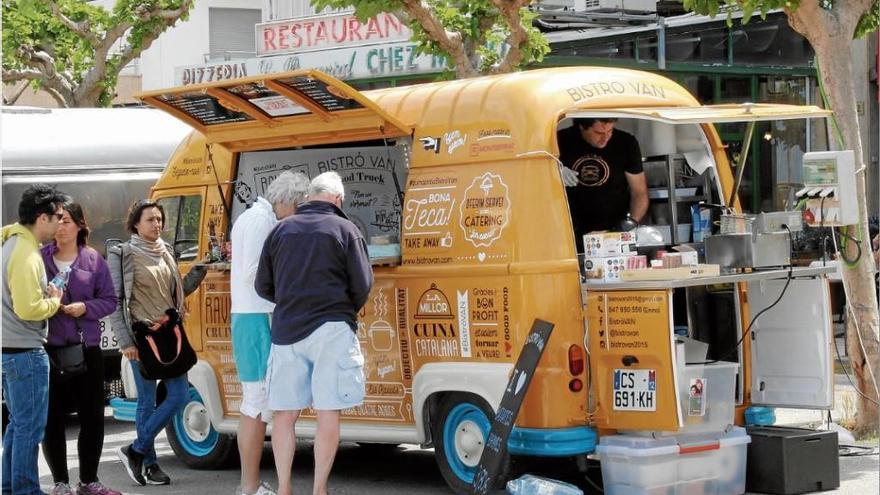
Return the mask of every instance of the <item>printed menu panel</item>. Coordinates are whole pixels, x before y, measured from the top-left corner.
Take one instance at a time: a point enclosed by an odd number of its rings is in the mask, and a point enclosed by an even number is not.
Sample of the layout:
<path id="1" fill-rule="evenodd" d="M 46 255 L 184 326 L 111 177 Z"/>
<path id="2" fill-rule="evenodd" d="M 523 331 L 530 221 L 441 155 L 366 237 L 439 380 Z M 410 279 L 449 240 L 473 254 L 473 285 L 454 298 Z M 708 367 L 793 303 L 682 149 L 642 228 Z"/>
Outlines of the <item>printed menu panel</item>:
<path id="1" fill-rule="evenodd" d="M 309 111 L 285 96 L 281 95 L 257 82 L 252 82 L 226 88 L 227 91 L 243 99 L 256 106 L 270 117 L 279 117 L 296 115 L 309 113 Z"/>
<path id="2" fill-rule="evenodd" d="M 305 76 L 296 76 L 277 80 L 277 82 L 301 94 L 328 112 L 335 112 L 345 110 L 364 108 L 360 103 L 350 98 L 338 89 L 332 86 L 329 86 L 326 82 Z"/>
<path id="3" fill-rule="evenodd" d="M 226 106 L 213 96 L 200 92 L 191 92 L 193 93 L 171 94 L 157 96 L 158 100 L 185 113 L 203 125 L 208 126 L 249 121 L 254 119 L 235 108 L 230 108 Z"/>

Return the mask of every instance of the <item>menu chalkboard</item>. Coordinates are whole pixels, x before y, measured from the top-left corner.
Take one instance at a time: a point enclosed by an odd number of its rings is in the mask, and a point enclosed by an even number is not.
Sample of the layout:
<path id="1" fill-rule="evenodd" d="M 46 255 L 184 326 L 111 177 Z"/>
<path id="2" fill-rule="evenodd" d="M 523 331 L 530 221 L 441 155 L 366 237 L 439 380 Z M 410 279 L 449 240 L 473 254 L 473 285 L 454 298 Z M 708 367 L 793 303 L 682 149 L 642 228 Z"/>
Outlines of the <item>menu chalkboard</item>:
<path id="1" fill-rule="evenodd" d="M 168 94 L 157 96 L 158 100 L 175 108 L 185 113 L 203 125 L 208 126 L 238 122 L 243 122 L 253 120 L 247 114 L 223 106 L 217 99 L 210 95 L 199 92 L 194 93 Z"/>
<path id="2" fill-rule="evenodd" d="M 489 435 L 479 461 L 472 486 L 472 495 L 485 495 L 491 491 L 495 484 L 507 450 L 508 440 L 530 383 L 555 324 L 539 319 L 535 319 L 522 349 L 491 425 Z"/>
<path id="3" fill-rule="evenodd" d="M 269 185 L 278 175 L 286 170 L 303 173 L 307 178 L 312 179 L 323 172 L 334 171 L 340 174 L 345 188 L 345 198 L 343 209 L 351 221 L 355 223 L 363 233 L 368 242 L 376 236 L 400 236 L 401 186 L 406 183 L 406 164 L 405 149 L 397 146 L 369 146 L 361 147 L 249 152 L 240 155 L 235 191 L 237 197 L 232 208 L 233 221 L 259 196 L 264 196 Z"/>
<path id="4" fill-rule="evenodd" d="M 301 94 L 328 112 L 334 112 L 353 109 L 364 108 L 361 104 L 355 100 L 350 98 L 337 89 L 329 85 L 323 81 L 304 76 L 297 76 L 277 80 L 277 82 Z"/>

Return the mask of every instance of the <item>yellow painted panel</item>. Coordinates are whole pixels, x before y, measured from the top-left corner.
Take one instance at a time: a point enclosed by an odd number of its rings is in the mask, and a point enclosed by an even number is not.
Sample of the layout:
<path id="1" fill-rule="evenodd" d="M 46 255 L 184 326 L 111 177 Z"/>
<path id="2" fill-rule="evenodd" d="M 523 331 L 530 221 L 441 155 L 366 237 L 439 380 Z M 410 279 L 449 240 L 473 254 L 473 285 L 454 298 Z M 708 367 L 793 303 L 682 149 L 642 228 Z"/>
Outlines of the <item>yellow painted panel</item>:
<path id="1" fill-rule="evenodd" d="M 679 409 L 673 370 L 671 315 L 671 291 L 629 291 L 591 292 L 587 296 L 587 317 L 591 358 L 593 395 L 597 402 L 597 410 L 593 417 L 594 425 L 601 428 L 676 431 L 679 427 Z M 615 392 L 615 374 L 632 370 L 647 370 L 653 382 L 654 394 L 637 391 L 627 397 L 626 384 Z"/>

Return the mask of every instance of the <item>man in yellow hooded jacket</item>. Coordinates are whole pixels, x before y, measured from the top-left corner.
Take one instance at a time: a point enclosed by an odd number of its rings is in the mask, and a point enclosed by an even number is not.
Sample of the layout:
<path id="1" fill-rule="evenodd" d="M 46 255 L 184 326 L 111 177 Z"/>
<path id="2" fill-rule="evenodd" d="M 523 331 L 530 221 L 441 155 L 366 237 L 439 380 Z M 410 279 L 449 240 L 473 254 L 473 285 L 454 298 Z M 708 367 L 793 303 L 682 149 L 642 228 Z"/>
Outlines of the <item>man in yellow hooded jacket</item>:
<path id="1" fill-rule="evenodd" d="M 48 332 L 47 320 L 61 307 L 62 290 L 47 282 L 45 267 L 39 251 L 40 244 L 53 238 L 58 227 L 66 197 L 50 185 L 38 184 L 28 188 L 23 194 L 19 206 L 19 222 L 2 228 L 2 307 L 2 381 L 4 396 L 9 413 L 9 424 L 3 439 L 2 470 L 2 494 L 30 495 L 43 493 L 39 486 L 38 464 L 38 447 L 42 439 L 46 424 L 48 407 L 49 361 L 43 346 Z"/>

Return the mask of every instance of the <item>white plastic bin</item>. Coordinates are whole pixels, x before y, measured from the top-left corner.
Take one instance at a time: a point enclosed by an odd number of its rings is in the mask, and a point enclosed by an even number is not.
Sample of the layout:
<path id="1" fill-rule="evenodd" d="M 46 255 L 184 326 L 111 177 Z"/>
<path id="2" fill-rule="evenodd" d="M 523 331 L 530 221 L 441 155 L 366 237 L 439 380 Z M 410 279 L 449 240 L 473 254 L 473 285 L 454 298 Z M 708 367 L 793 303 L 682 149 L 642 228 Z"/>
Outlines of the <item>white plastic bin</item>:
<path id="1" fill-rule="evenodd" d="M 681 407 L 683 424 L 677 433 L 719 432 L 723 430 L 734 423 L 736 380 L 739 364 L 727 362 L 720 362 L 706 365 L 686 365 L 683 370 L 679 370 L 678 395 Z M 699 386 L 699 392 L 692 391 Z"/>
<path id="2" fill-rule="evenodd" d="M 743 428 L 734 427 L 730 431 L 713 434 L 692 434 L 655 438 L 625 435 L 602 436 L 596 450 L 600 457 L 605 495 L 738 495 L 745 492 L 746 459 L 747 446 L 751 439 Z"/>

